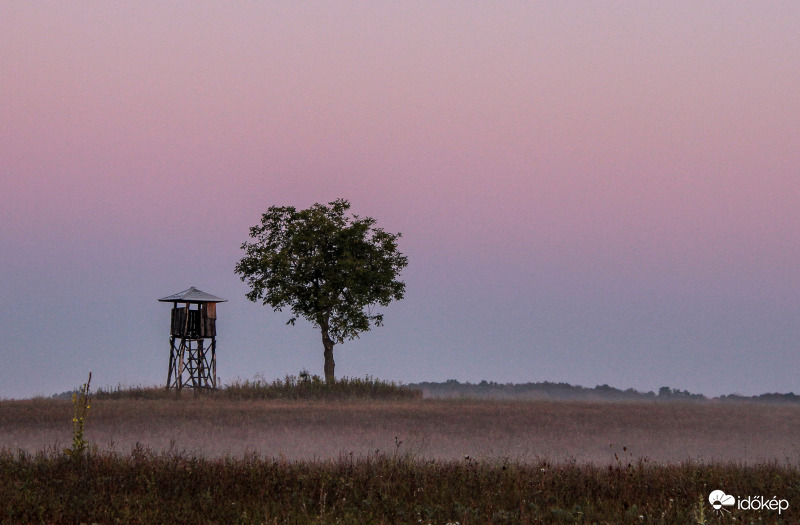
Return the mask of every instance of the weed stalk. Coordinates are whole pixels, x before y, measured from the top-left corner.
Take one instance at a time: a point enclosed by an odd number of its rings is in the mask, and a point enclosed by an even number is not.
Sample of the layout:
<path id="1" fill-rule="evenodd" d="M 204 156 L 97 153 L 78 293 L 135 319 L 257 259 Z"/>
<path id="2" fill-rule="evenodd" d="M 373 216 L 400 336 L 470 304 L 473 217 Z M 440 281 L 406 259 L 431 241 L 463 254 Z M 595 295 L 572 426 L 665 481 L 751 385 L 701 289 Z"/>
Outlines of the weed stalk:
<path id="1" fill-rule="evenodd" d="M 91 378 L 91 371 L 90 373 L 87 382 L 83 384 L 78 392 L 73 393 L 72 404 L 73 402 L 73 433 L 72 448 L 63 449 L 65 453 L 77 461 L 80 461 L 87 452 L 88 442 L 84 437 L 86 416 L 91 405 L 91 398 L 89 394 Z"/>

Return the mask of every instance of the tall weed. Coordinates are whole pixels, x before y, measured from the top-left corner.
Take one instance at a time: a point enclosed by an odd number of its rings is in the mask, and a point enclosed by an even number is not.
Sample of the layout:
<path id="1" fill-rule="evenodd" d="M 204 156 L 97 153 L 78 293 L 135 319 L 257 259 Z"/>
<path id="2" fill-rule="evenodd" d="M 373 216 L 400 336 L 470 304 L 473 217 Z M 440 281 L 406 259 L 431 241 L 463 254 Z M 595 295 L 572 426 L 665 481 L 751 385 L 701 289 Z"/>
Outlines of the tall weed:
<path id="1" fill-rule="evenodd" d="M 85 423 L 89 408 L 91 408 L 91 398 L 89 393 L 92 374 L 90 372 L 87 382 L 83 384 L 78 392 L 73 393 L 72 400 L 73 408 L 72 429 L 72 447 L 64 449 L 64 453 L 77 461 L 82 460 L 87 450 L 88 442 L 84 439 Z"/>

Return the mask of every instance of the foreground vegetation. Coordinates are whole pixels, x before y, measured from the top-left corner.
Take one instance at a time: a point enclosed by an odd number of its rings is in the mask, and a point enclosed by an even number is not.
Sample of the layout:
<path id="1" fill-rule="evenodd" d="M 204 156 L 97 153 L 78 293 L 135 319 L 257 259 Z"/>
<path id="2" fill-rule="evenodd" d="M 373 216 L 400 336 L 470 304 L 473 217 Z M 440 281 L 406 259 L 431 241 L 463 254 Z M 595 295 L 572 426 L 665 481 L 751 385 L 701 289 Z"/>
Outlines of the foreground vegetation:
<path id="1" fill-rule="evenodd" d="M 40 453 L 36 455 L 0 453 L 0 518 L 5 523 L 47 522 L 52 523 L 390 523 L 654 523 L 679 524 L 717 522 L 707 498 L 712 490 L 723 487 L 728 494 L 778 496 L 796 504 L 800 496 L 800 471 L 795 467 L 773 463 L 747 467 L 730 464 L 698 464 L 660 465 L 619 460 L 609 466 L 540 463 L 524 465 L 508 461 L 482 462 L 467 458 L 460 461 L 424 461 L 407 454 L 378 454 L 365 458 L 342 457 L 333 461 L 289 462 L 252 456 L 236 459 L 210 459 L 174 454 L 155 454 L 139 446 L 129 455 L 89 453 L 80 464 L 66 455 Z M 782 512 L 733 510 L 739 522 L 795 523 L 795 508 Z"/>
<path id="2" fill-rule="evenodd" d="M 89 396 L 89 380 L 71 400 L 45 399 L 0 402 L 0 523 L 421 523 L 425 524 L 542 523 L 723 523 L 797 523 L 800 503 L 800 471 L 792 437 L 800 434 L 800 419 L 796 405 L 768 406 L 756 403 L 515 401 L 422 400 L 416 391 L 374 380 L 342 380 L 339 393 L 319 379 L 304 373 L 279 382 L 248 381 L 215 392 L 174 394 L 157 388 L 101 390 Z M 728 516 L 718 517 L 708 498 L 716 489 L 740 497 L 778 498 L 788 506 L 783 512 L 732 508 Z"/>

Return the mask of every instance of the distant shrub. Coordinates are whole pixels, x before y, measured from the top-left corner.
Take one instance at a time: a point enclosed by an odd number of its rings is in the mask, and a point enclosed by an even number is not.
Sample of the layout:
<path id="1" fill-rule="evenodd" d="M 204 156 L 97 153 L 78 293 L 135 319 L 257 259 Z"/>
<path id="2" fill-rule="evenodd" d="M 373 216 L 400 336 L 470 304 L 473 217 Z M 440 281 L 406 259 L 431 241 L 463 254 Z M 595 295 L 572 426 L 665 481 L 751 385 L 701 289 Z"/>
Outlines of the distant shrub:
<path id="1" fill-rule="evenodd" d="M 370 399 L 416 399 L 422 397 L 422 391 L 392 382 L 378 380 L 366 375 L 364 379 L 343 377 L 328 385 L 319 375 L 310 375 L 305 369 L 298 376 L 286 375 L 283 380 L 277 379 L 270 382 L 258 377 L 253 380 L 235 381 L 221 390 L 220 394 L 231 399 L 347 399 L 351 398 Z"/>
<path id="2" fill-rule="evenodd" d="M 151 386 L 131 386 L 127 387 L 118 384 L 116 387 L 106 388 L 99 388 L 94 394 L 94 398 L 99 400 L 114 399 L 139 399 L 156 400 L 176 398 L 181 394 L 175 390 L 168 390 L 163 387 Z M 191 392 L 190 388 L 187 392 Z"/>
<path id="3" fill-rule="evenodd" d="M 144 399 L 155 400 L 177 398 L 183 395 L 201 395 L 206 397 L 228 399 L 327 399 L 383 399 L 392 400 L 422 398 L 422 391 L 393 382 L 383 381 L 367 376 L 363 378 L 341 378 L 328 386 L 320 376 L 310 374 L 304 370 L 298 376 L 288 375 L 281 379 L 270 381 L 258 376 L 251 380 L 237 380 L 215 391 L 205 390 L 195 391 L 190 388 L 185 388 L 180 392 L 159 387 L 125 387 L 118 385 L 114 388 L 97 390 L 93 396 L 97 399 Z"/>

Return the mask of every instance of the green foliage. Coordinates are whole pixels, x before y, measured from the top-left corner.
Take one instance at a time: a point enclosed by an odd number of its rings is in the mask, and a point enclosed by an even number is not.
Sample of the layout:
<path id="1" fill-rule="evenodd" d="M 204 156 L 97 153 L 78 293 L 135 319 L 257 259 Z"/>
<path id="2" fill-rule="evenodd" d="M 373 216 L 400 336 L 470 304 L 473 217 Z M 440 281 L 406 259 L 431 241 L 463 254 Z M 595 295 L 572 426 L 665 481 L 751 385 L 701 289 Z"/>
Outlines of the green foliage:
<path id="1" fill-rule="evenodd" d="M 251 288 L 247 298 L 271 306 L 276 312 L 289 307 L 293 315 L 286 324 L 294 324 L 298 317 L 303 317 L 321 330 L 326 353 L 326 382 L 333 380 L 332 346 L 357 337 L 373 325 L 380 326 L 384 316 L 372 310 L 376 305 L 386 306 L 392 301 L 404 298 L 405 284 L 398 279 L 402 269 L 407 266 L 407 258 L 398 251 L 397 240 L 402 234 L 391 234 L 375 226 L 376 219 L 346 215 L 351 203 L 340 198 L 327 205 L 317 204 L 300 211 L 290 206 L 272 206 L 262 215 L 261 224 L 250 228 L 250 236 L 254 241 L 241 244 L 246 255 L 236 264 L 235 271 Z"/>
<path id="2" fill-rule="evenodd" d="M 72 457 L 74 460 L 79 461 L 84 457 L 87 449 L 88 443 L 84 438 L 85 422 L 88 411 L 91 406 L 91 399 L 89 393 L 91 378 L 91 371 L 90 373 L 87 382 L 83 384 L 78 392 L 74 393 L 72 397 L 73 409 L 73 433 L 72 448 L 63 449 L 65 454 Z"/>
<path id="3" fill-rule="evenodd" d="M 800 471 L 796 467 L 771 463 L 758 465 L 685 463 L 677 465 L 637 464 L 630 468 L 548 463 L 483 462 L 470 459 L 459 461 L 422 461 L 403 454 L 379 452 L 364 458 L 345 456 L 333 461 L 292 462 L 249 456 L 241 458 L 211 459 L 172 453 L 156 454 L 138 445 L 129 455 L 90 453 L 84 469 L 75 469 L 67 457 L 42 453 L 35 456 L 0 451 L 0 522 L 9 523 L 316 523 L 532 524 L 537 523 L 646 523 L 677 524 L 718 522 L 706 498 L 711 487 L 726 487 L 738 494 L 777 494 L 793 502 L 800 498 Z M 782 515 L 762 513 L 739 516 L 754 520 L 763 518 L 771 523 L 796 523 L 796 512 L 792 509 Z"/>

